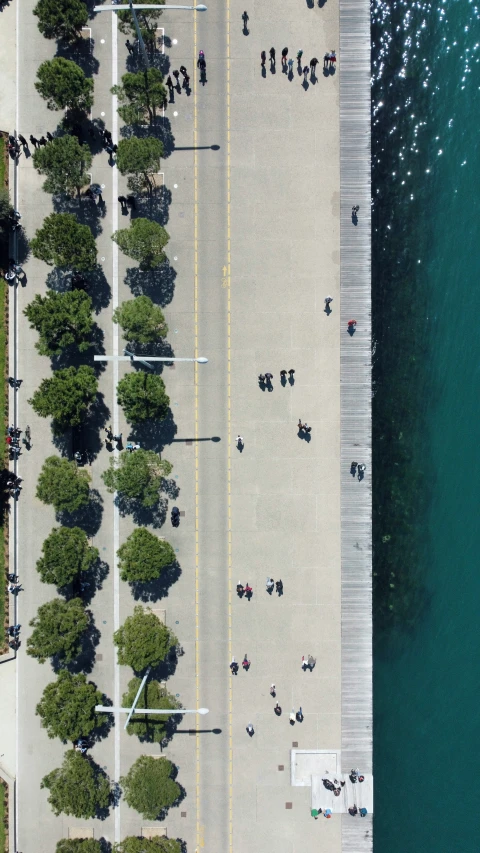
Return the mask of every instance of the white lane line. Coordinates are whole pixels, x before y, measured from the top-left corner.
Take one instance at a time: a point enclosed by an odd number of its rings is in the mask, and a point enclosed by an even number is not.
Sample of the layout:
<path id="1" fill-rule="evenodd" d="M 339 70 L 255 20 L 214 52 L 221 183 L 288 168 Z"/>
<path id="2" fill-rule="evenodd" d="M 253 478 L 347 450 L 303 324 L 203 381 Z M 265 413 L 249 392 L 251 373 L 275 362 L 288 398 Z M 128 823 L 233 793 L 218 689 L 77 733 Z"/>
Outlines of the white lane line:
<path id="1" fill-rule="evenodd" d="M 119 572 L 117 553 L 119 546 L 119 512 L 115 493 L 113 509 L 113 574 L 114 598 L 114 632 L 120 627 L 120 608 L 119 595 L 120 591 Z M 118 23 L 116 14 L 111 14 L 112 32 L 112 87 L 118 83 L 118 52 L 117 27 Z M 118 306 L 119 298 L 118 275 L 118 245 L 112 241 L 112 305 L 113 311 Z M 118 783 L 121 775 L 120 752 L 120 743 L 121 731 L 119 714 L 115 713 L 115 757 L 114 762 L 115 782 Z M 115 167 L 112 171 L 112 221 L 113 233 L 118 229 L 118 171 Z M 116 391 L 119 373 L 118 361 L 113 359 L 113 431 L 116 436 L 119 431 L 119 414 L 116 399 Z M 115 707 L 120 707 L 120 669 L 117 659 L 117 654 L 115 649 L 114 654 L 114 697 Z M 118 143 L 118 128 L 117 97 L 112 95 L 112 136 L 114 143 Z M 115 809 L 115 824 L 114 831 L 115 843 L 120 843 L 120 800 Z M 113 356 L 118 355 L 118 325 L 113 323 Z M 117 457 L 119 452 L 116 448 L 115 454 Z"/>

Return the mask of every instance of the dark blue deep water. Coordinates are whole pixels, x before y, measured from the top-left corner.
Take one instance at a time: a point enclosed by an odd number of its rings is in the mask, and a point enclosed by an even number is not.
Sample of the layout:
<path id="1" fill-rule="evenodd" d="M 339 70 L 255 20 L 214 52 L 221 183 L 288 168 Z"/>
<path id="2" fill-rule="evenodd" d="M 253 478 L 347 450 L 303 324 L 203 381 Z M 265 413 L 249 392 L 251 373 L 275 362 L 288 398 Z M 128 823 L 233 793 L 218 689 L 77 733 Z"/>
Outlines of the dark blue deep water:
<path id="1" fill-rule="evenodd" d="M 374 695 L 375 853 L 478 853 L 480 849 L 479 769 L 480 557 L 479 484 L 480 480 L 480 3 L 456 0 L 428 4 L 407 1 L 372 4 L 373 69 L 372 73 L 374 408 Z"/>

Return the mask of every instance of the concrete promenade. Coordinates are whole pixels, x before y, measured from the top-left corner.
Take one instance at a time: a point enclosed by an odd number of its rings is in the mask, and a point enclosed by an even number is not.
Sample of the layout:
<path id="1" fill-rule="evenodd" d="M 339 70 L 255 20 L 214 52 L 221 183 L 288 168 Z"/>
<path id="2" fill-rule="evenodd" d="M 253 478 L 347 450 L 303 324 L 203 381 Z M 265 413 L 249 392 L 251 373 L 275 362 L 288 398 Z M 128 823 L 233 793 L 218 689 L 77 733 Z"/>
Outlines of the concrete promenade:
<path id="1" fill-rule="evenodd" d="M 368 4 L 362 0 L 352 12 L 345 0 L 316 4 L 254 0 L 244 32 L 240 0 L 210 0 L 205 14 L 164 12 L 160 21 L 165 37 L 163 66 L 168 73 L 184 64 L 192 76 L 192 95 L 176 94 L 162 121 L 162 134 L 173 150 L 162 162 L 163 183 L 153 214 L 169 231 L 168 266 L 155 275 L 141 274 L 109 238 L 113 231 L 128 224 L 116 199 L 127 185 L 102 150 L 93 157 L 92 180 L 104 185 L 105 211 L 69 201 L 67 209 L 42 191 L 43 180 L 23 154 L 16 171 L 16 204 L 28 239 L 52 210 L 70 209 L 95 230 L 101 274 L 92 293 L 106 353 L 117 353 L 125 346 L 111 313 L 118 303 L 143 292 L 163 306 L 169 327 L 168 339 L 176 357 L 207 356 L 208 365 L 178 365 L 163 370 L 174 420 L 168 436 L 161 426 L 148 437 L 129 428 L 116 401 L 116 382 L 131 366 L 108 363 L 100 373 L 99 388 L 106 423 L 171 460 L 182 524 L 155 529 L 175 547 L 182 574 L 162 599 L 147 602 L 175 632 L 185 652 L 167 686 L 187 708 L 209 707 L 209 716 L 186 715 L 163 753 L 175 763 L 186 798 L 160 822 L 145 821 L 121 799 L 105 820 L 81 820 L 52 813 L 39 781 L 61 762 L 67 746 L 46 737 L 34 709 L 54 672 L 24 654 L 31 618 L 57 591 L 40 582 L 35 567 L 43 541 L 57 523 L 53 510 L 35 499 L 37 478 L 45 457 L 56 452 L 48 422 L 35 416 L 27 401 L 53 366 L 33 348 L 37 339 L 22 313 L 35 294 L 59 285 L 51 268 L 31 257 L 24 263 L 27 285 L 11 292 L 10 356 L 23 383 L 16 397 L 18 425 L 32 427 L 32 449 L 21 456 L 16 469 L 24 479 L 15 529 L 18 567 L 25 589 L 17 599 L 22 645 L 16 661 L 0 665 L 0 753 L 6 753 L 8 774 L 16 779 L 17 851 L 51 853 L 60 838 L 92 834 L 113 844 L 128 835 L 163 831 L 186 842 L 186 850 L 216 853 L 361 853 L 372 849 L 371 676 L 371 545 L 369 225 L 368 114 Z M 136 605 L 129 587 L 119 579 L 115 552 L 135 527 L 132 515 L 121 516 L 101 479 L 110 456 L 93 431 L 84 437 L 95 457 L 89 470 L 102 510 L 90 519 L 88 532 L 109 570 L 89 604 L 100 637 L 89 677 L 117 706 L 133 673 L 117 665 L 111 635 Z M 31 1 L 18 0 L 3 12 L 0 43 L 10 74 L 18 56 L 18 71 L 0 102 L 0 126 L 30 136 L 55 131 L 61 114 L 49 111 L 33 86 L 39 63 L 54 56 L 56 45 L 39 35 Z M 106 13 L 91 19 L 92 52 L 77 56 L 96 82 L 93 114 L 120 140 L 123 129 L 110 88 L 136 63 L 129 57 L 114 17 Z M 160 755 L 160 747 L 126 735 L 119 715 L 108 737 L 93 748 L 92 756 L 116 782 L 142 753 Z M 318 57 L 317 78 L 304 80 L 294 57 L 303 49 L 302 66 Z M 207 56 L 207 83 L 201 86 L 194 66 L 200 48 Z M 336 73 L 322 73 L 323 54 L 337 49 Z M 346 782 L 336 800 L 322 784 L 322 777 Z M 260 51 L 276 47 L 276 66 L 261 69 Z M 268 576 L 283 581 L 283 595 L 268 594 L 264 584 Z M 245 654 L 252 664 L 233 677 L 228 667 L 233 655 L 240 664 Z M 368 465 L 362 482 L 349 474 L 351 459 Z M 292 74 L 282 72 L 281 51 L 285 45 L 294 61 Z M 237 581 L 254 587 L 251 601 L 236 597 Z M 365 820 L 345 812 L 354 802 L 369 809 Z M 311 808 L 332 808 L 332 819 L 312 819 Z M 366 776 L 363 786 L 347 779 L 353 766 Z M 294 382 L 280 383 L 280 370 L 294 368 Z M 272 388 L 258 384 L 259 373 L 273 373 Z M 301 669 L 302 655 L 317 659 L 312 671 Z M 289 713 L 302 707 L 303 721 L 290 723 Z M 298 431 L 298 419 L 312 427 L 309 437 Z M 360 203 L 358 225 L 352 223 L 351 206 Z M 352 337 L 346 331 L 350 316 L 359 322 Z M 237 433 L 244 437 L 242 452 L 235 445 Z M 347 85 L 355 80 L 363 100 Z M 325 296 L 334 297 L 326 313 Z"/>

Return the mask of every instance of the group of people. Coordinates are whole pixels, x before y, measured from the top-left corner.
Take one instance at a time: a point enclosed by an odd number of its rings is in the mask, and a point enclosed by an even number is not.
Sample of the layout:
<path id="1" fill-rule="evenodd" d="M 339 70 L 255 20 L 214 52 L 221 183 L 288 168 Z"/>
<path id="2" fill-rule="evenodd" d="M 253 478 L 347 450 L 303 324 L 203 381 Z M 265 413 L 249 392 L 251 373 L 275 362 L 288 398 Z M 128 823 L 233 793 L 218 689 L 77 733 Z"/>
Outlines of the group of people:
<path id="1" fill-rule="evenodd" d="M 259 374 L 258 379 L 260 387 L 265 386 L 272 388 L 273 373 L 267 372 L 264 374 Z M 287 371 L 285 368 L 280 371 L 280 380 L 283 385 L 286 381 L 287 373 L 288 373 L 290 383 L 293 384 L 294 380 L 295 369 L 291 369 Z"/>
<path id="2" fill-rule="evenodd" d="M 298 50 L 296 57 L 297 67 L 299 74 L 303 74 L 305 84 L 309 73 L 312 81 L 316 80 L 316 67 L 320 61 L 314 56 L 308 64 L 303 65 L 303 50 Z M 288 47 L 284 47 L 281 52 L 282 69 L 288 74 L 291 80 L 293 77 L 293 73 L 294 61 L 293 57 L 288 58 Z M 331 69 L 334 69 L 336 64 L 336 52 L 333 50 L 324 54 L 323 69 L 329 73 Z M 270 62 L 270 66 L 273 73 L 276 65 L 276 51 L 274 47 L 271 47 L 269 52 Z M 261 50 L 261 68 L 265 67 L 267 57 L 265 50 Z"/>
<path id="3" fill-rule="evenodd" d="M 174 97 L 173 96 L 173 90 L 176 88 L 179 93 L 183 87 L 187 90 L 189 89 L 190 77 L 185 66 L 181 65 L 179 70 L 173 70 L 172 75 L 168 75 L 166 82 L 167 87 L 169 90 L 170 98 Z M 180 84 L 180 73 L 183 78 L 182 84 Z M 172 80 L 173 75 L 175 82 L 174 84 Z"/>

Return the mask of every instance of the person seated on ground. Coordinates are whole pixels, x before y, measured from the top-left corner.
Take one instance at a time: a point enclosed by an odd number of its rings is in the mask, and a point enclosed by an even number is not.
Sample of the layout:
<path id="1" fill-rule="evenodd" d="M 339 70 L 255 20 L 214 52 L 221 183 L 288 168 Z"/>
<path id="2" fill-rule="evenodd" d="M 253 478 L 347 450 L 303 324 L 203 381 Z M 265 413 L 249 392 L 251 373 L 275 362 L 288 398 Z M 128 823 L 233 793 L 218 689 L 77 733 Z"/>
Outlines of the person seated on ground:
<path id="1" fill-rule="evenodd" d="M 361 808 L 360 809 L 360 815 L 361 817 L 365 817 L 368 813 L 367 809 L 363 807 Z"/>
<path id="2" fill-rule="evenodd" d="M 348 810 L 349 814 L 352 816 L 356 816 L 358 812 L 358 810 L 355 804 L 354 803 L 353 807 L 349 807 Z"/>

